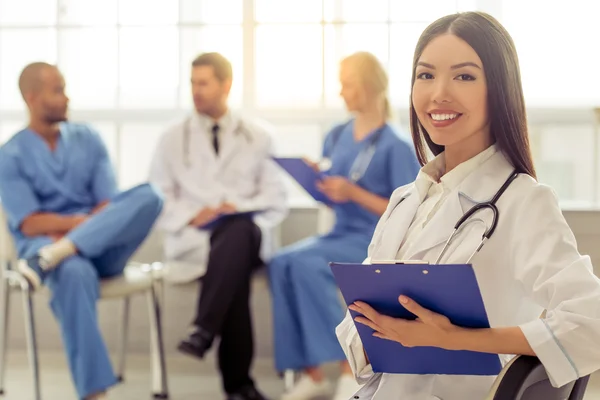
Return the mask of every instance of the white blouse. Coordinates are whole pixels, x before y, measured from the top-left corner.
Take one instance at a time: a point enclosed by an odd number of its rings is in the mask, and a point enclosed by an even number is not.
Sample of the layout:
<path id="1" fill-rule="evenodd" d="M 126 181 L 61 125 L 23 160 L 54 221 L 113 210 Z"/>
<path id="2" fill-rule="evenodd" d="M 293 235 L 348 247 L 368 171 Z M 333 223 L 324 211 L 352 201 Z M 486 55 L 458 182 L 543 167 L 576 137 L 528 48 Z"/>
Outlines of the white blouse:
<path id="1" fill-rule="evenodd" d="M 420 171 L 415 182 L 419 192 L 427 192 L 425 199 L 418 208 L 415 216 L 400 246 L 396 260 L 402 260 L 407 252 L 411 249 L 422 230 L 433 217 L 447 198 L 450 193 L 457 188 L 462 181 L 472 172 L 497 152 L 496 144 L 492 146 L 468 160 L 460 164 L 446 174 L 445 171 L 445 155 L 443 152 L 423 167 Z"/>

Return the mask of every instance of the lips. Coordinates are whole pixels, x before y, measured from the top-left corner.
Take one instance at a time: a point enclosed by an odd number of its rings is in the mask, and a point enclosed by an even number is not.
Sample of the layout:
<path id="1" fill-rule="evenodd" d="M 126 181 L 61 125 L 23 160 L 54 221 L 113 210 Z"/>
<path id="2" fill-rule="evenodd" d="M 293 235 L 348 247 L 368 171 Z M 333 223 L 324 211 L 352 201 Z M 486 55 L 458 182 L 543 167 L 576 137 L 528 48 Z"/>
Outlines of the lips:
<path id="1" fill-rule="evenodd" d="M 449 126 L 459 120 L 462 114 L 457 112 L 453 110 L 431 110 L 428 114 L 431 124 L 435 127 L 441 128 Z"/>

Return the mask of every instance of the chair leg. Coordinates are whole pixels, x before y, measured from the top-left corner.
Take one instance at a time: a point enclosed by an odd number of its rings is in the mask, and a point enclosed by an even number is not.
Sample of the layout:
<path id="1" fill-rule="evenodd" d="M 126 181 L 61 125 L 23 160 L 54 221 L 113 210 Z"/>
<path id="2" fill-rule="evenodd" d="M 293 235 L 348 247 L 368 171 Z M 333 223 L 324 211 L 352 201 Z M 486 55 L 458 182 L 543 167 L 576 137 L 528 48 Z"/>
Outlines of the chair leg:
<path id="1" fill-rule="evenodd" d="M 118 350 L 117 378 L 120 382 L 124 382 L 125 364 L 127 350 L 128 338 L 129 319 L 130 305 L 130 297 L 125 297 L 123 300 L 121 314 L 121 321 L 119 329 Z"/>
<path id="2" fill-rule="evenodd" d="M 33 303 L 33 293 L 27 288 L 22 288 L 23 303 L 24 309 L 24 313 L 26 320 L 27 339 L 28 345 L 30 364 L 32 371 L 33 378 L 34 396 L 34 400 L 41 400 L 40 380 L 39 373 L 38 352 L 35 327 Z"/>
<path id="3" fill-rule="evenodd" d="M 151 350 L 152 370 L 152 391 L 155 399 L 168 399 L 168 387 L 166 366 L 163 335 L 161 313 L 161 302 L 158 291 L 155 285 L 161 284 L 156 282 L 148 293 L 148 300 L 150 319 Z"/>
<path id="4" fill-rule="evenodd" d="M 9 334 L 8 329 L 9 325 L 10 295 L 10 288 L 7 276 L 2 276 L 0 280 L 1 287 L 0 292 L 0 370 L 0 396 L 4 395 L 5 370 L 6 362 L 6 355 L 8 347 L 8 336 Z"/>

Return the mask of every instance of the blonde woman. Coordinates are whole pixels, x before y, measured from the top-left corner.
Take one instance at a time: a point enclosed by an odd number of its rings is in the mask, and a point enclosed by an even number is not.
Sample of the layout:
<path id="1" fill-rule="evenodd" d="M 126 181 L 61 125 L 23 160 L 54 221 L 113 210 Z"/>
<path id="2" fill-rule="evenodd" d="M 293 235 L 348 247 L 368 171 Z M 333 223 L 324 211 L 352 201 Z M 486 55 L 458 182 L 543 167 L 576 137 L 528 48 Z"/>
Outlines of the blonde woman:
<path id="1" fill-rule="evenodd" d="M 305 372 L 296 386 L 283 396 L 284 400 L 303 400 L 330 394 L 332 388 L 320 369 L 321 365 L 328 362 L 340 362 L 342 374 L 334 399 L 347 400 L 358 388 L 335 334 L 335 327 L 343 320 L 344 312 L 333 276 L 328 265 L 329 261 L 348 262 L 361 262 L 365 259 L 369 242 L 377 222 L 385 210 L 390 196 L 395 189 L 415 179 L 419 166 L 411 145 L 399 137 L 397 133 L 387 122 L 390 113 L 387 95 L 388 78 L 379 61 L 370 53 L 360 52 L 345 58 L 340 65 L 341 96 L 354 118 L 330 130 L 325 140 L 321 165 L 324 177 L 319 188 L 332 202 L 336 221 L 331 231 L 324 235 L 309 238 L 286 248 L 273 258 L 269 266 L 270 281 L 273 298 L 276 367 L 279 371 L 298 370 Z"/>

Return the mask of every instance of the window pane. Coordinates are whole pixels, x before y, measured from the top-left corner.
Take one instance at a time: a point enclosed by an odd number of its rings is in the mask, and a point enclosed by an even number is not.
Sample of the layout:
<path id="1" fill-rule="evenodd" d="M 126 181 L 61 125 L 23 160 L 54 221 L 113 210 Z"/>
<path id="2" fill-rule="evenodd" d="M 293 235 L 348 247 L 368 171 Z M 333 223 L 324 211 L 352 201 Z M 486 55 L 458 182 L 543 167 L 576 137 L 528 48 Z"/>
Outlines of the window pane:
<path id="1" fill-rule="evenodd" d="M 0 0 L 0 25 L 8 25 L 13 26 L 18 25 L 22 26 L 31 25 L 52 25 L 56 23 L 57 9 L 57 4 L 56 0 Z"/>
<path id="2" fill-rule="evenodd" d="M 140 108 L 176 108 L 179 77 L 178 71 L 179 67 L 179 45 L 177 28 L 122 28 L 120 39 L 120 103 L 123 107 Z"/>
<path id="3" fill-rule="evenodd" d="M 320 160 L 323 136 L 322 128 L 318 125 L 302 125 L 276 126 L 275 131 L 276 133 L 273 137 L 275 154 L 279 157 L 306 157 L 312 160 L 316 161 Z M 284 172 L 284 180 L 286 188 L 288 192 L 289 199 L 292 204 L 315 204 L 312 199 L 296 181 Z"/>
<path id="4" fill-rule="evenodd" d="M 0 58 L 1 62 L 0 69 L 0 108 L 13 110 L 18 109 L 23 109 L 24 105 L 18 87 L 18 79 L 22 70 L 28 63 L 36 61 L 43 61 L 56 64 L 56 34 L 54 29 L 24 29 L 22 30 L 8 30 L 0 31 Z"/>
<path id="5" fill-rule="evenodd" d="M 156 146 L 160 137 L 165 130 L 167 126 L 161 123 L 130 123 L 122 125 L 119 137 L 119 148 L 120 152 L 119 167 L 119 185 L 123 190 L 148 180 L 149 169 Z"/>
<path id="6" fill-rule="evenodd" d="M 0 123 L 0 143 L 3 144 L 11 138 L 12 136 L 26 127 L 26 125 L 24 122 L 10 121 L 4 121 Z"/>
<path id="7" fill-rule="evenodd" d="M 239 106 L 242 102 L 243 74 L 243 45 L 242 28 L 239 26 L 209 26 L 201 28 L 182 28 L 181 33 L 181 83 L 180 100 L 182 105 L 186 108 L 190 108 L 193 104 L 191 96 L 190 77 L 191 63 L 196 56 L 203 52 L 217 51 L 227 58 L 232 63 L 233 73 L 233 85 L 230 94 L 230 104 L 234 106 Z"/>
<path id="8" fill-rule="evenodd" d="M 259 26 L 256 30 L 256 96 L 259 107 L 291 107 L 304 106 L 315 107 L 320 106 L 322 91 L 322 29 L 320 25 L 296 26 Z"/>
<path id="9" fill-rule="evenodd" d="M 257 22 L 321 22 L 323 14 L 323 0 L 256 0 L 255 13 Z"/>
<path id="10" fill-rule="evenodd" d="M 428 24 L 425 23 L 415 23 L 411 24 L 392 24 L 390 37 L 391 41 L 390 52 L 390 96 L 392 104 L 395 106 L 405 107 L 409 105 L 410 87 L 412 72 L 412 65 L 415 47 L 419 37 Z"/>
<path id="11" fill-rule="evenodd" d="M 203 22 L 204 23 L 242 23 L 243 15 L 243 7 L 242 0 L 181 0 L 181 21 L 185 23 Z"/>
<path id="12" fill-rule="evenodd" d="M 589 205 L 593 199 L 594 160 L 593 155 L 593 127 L 586 125 L 566 125 L 559 124 L 555 125 L 537 126 L 531 129 L 532 147 L 538 178 L 540 182 L 550 185 L 557 193 L 562 203 L 584 203 Z"/>
<path id="13" fill-rule="evenodd" d="M 86 25 L 84 26 L 101 25 L 116 24 L 118 19 L 118 13 L 117 0 L 60 0 L 60 8 L 59 19 L 61 24 L 76 25 Z"/>
<path id="14" fill-rule="evenodd" d="M 357 51 L 367 51 L 376 56 L 386 68 L 388 61 L 388 24 L 348 24 L 346 25 L 326 25 L 325 30 L 325 73 L 326 95 L 326 105 L 329 107 L 342 107 L 343 103 L 339 95 L 340 88 L 339 77 L 339 64 L 342 58 Z"/>
<path id="15" fill-rule="evenodd" d="M 325 21 L 369 22 L 384 22 L 388 20 L 389 14 L 389 0 L 372 0 L 368 1 L 362 0 L 325 0 L 325 4 L 324 17 Z"/>
<path id="16" fill-rule="evenodd" d="M 443 16 L 457 12 L 457 0 L 440 0 L 418 1 L 396 1 L 392 0 L 390 3 L 390 17 L 392 21 L 399 22 L 419 22 L 421 21 L 430 23 Z"/>
<path id="17" fill-rule="evenodd" d="M 592 50 L 590 38 L 600 37 L 600 26 L 597 22 L 597 17 L 600 13 L 600 3 L 574 0 L 566 7 L 554 1 L 550 5 L 544 4 L 543 17 L 537 18 L 533 30 L 530 19 L 524 17 L 540 11 L 536 2 L 517 2 L 513 0 L 506 0 L 503 4 L 503 22 L 514 40 L 518 52 L 524 90 L 528 105 L 545 106 L 596 106 L 600 100 L 600 75 L 596 73 L 585 73 L 585 67 L 582 83 L 576 83 L 567 77 L 573 69 L 573 59 L 583 66 L 600 66 L 600 52 Z M 557 20 L 561 22 L 561 29 L 556 29 Z M 544 39 L 540 40 L 540 32 L 544 32 Z"/>
<path id="18" fill-rule="evenodd" d="M 118 77 L 118 45 L 117 28 L 83 28 L 81 29 L 62 29 L 59 33 L 59 40 L 60 56 L 59 65 L 65 76 L 67 90 L 72 108 L 114 108 L 116 104 L 116 96 Z"/>
<path id="19" fill-rule="evenodd" d="M 167 24 L 177 24 L 179 16 L 179 1 L 171 0 L 118 0 L 119 6 L 119 20 L 122 25 L 144 25 Z"/>

